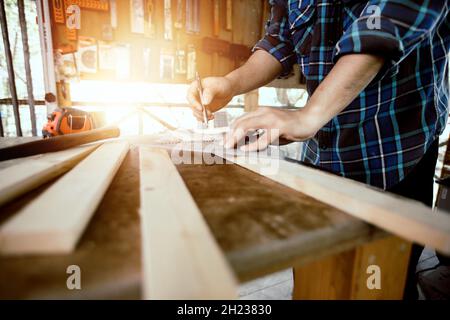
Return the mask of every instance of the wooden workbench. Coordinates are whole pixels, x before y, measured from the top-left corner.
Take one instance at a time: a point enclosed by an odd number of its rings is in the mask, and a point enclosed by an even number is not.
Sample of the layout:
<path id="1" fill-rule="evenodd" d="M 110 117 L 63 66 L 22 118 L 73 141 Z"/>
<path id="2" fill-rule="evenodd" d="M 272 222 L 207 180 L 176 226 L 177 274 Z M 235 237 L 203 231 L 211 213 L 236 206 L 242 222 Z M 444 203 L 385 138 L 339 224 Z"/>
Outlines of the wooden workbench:
<path id="1" fill-rule="evenodd" d="M 233 164 L 220 165 L 184 164 L 177 167 L 219 245 L 223 250 L 238 278 L 243 281 L 289 267 L 296 267 L 294 277 L 296 282 L 294 292 L 294 298 L 399 298 L 403 289 L 405 272 L 409 254 L 409 243 L 391 236 L 338 210 Z M 138 211 L 139 207 L 139 186 L 138 149 L 134 144 L 121 167 L 74 252 L 68 255 L 13 257 L 0 257 L 0 298 L 141 298 L 141 240 Z M 390 273 L 382 277 L 387 291 L 368 292 L 360 285 L 366 281 L 366 264 L 375 262 Z M 77 265 L 81 268 L 82 290 L 68 290 L 66 286 L 67 277 L 66 270 L 69 265 Z M 0 222 L 41 192 L 42 188 L 1 209 Z"/>

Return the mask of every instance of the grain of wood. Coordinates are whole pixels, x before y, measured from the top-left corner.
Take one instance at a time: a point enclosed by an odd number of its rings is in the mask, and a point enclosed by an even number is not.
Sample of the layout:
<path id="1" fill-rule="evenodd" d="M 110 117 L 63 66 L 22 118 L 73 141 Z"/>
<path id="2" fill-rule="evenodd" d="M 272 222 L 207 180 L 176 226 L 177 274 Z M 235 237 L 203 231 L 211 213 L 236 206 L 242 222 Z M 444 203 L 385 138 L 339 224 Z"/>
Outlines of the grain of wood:
<path id="1" fill-rule="evenodd" d="M 294 268 L 294 282 L 293 299 L 298 300 L 345 300 L 350 299 L 363 300 L 397 300 L 402 299 L 405 286 L 411 248 L 411 243 L 394 236 L 389 236 L 382 239 L 364 244 L 354 249 L 349 250 L 314 261 L 306 265 Z M 378 267 L 380 279 L 378 288 L 369 288 L 367 283 L 369 278 L 373 273 L 369 266 Z"/>
<path id="2" fill-rule="evenodd" d="M 404 290 L 406 282 L 411 251 L 411 243 L 394 236 L 382 239 L 366 244 L 357 248 L 354 262 L 352 282 L 352 290 L 350 299 L 379 300 L 399 300 L 403 298 Z M 369 269 L 368 266 L 375 266 L 379 268 L 380 274 L 380 289 L 370 289 L 367 284 L 368 278 L 374 271 Z"/>
<path id="3" fill-rule="evenodd" d="M 18 212 L 3 223 L 0 227 L 0 254 L 36 254 L 67 253 L 73 250 L 83 231 L 97 207 L 124 158 L 129 148 L 127 141 L 126 142 L 105 143 L 101 146 L 60 179 L 53 184 L 44 192 Z"/>
<path id="4" fill-rule="evenodd" d="M 352 287 L 352 274 L 355 254 L 355 250 L 353 249 L 338 254 L 327 256 L 300 267 L 294 268 L 294 281 L 293 300 L 307 300 L 311 299 L 318 300 L 333 300 L 350 299 Z"/>
<path id="5" fill-rule="evenodd" d="M 216 240 L 226 255 L 228 261 L 241 282 L 297 265 L 305 264 L 322 257 L 344 251 L 380 237 L 386 236 L 386 232 L 374 227 L 339 210 L 281 184 L 234 164 L 221 165 L 193 164 L 179 164 L 177 169 L 208 224 Z M 213 160 L 219 163 L 224 161 L 217 157 Z M 182 155 L 182 159 L 193 159 Z"/>
<path id="6" fill-rule="evenodd" d="M 17 144 L 5 147 L 0 149 L 0 161 L 13 159 L 51 152 L 60 151 L 85 144 L 106 139 L 118 137 L 120 134 L 120 129 L 116 126 L 110 126 L 108 127 L 100 128 L 82 132 L 57 136 L 46 139 L 35 140 L 21 144 Z"/>
<path id="7" fill-rule="evenodd" d="M 18 163 L 2 169 L 0 169 L 0 206 L 37 187 L 66 172 L 72 168 L 89 154 L 97 148 L 99 144 L 84 146 L 62 151 L 56 152 L 20 159 Z M 19 160 L 8 160 L 12 162 L 16 162 Z"/>
<path id="8" fill-rule="evenodd" d="M 228 157 L 228 160 L 232 161 L 241 166 L 301 192 L 336 208 L 405 239 L 424 245 L 428 245 L 445 254 L 450 255 L 450 216 L 438 210 L 433 211 L 419 202 L 404 198 L 373 188 L 361 183 L 311 168 L 282 160 L 260 159 L 251 159 L 243 157 Z"/>
<path id="9" fill-rule="evenodd" d="M 191 196 L 166 151 L 162 149 L 143 147 L 140 150 L 141 211 L 141 223 L 143 242 L 143 263 L 144 273 L 143 296 L 147 299 L 228 299 L 237 297 L 237 290 L 235 277 Z"/>

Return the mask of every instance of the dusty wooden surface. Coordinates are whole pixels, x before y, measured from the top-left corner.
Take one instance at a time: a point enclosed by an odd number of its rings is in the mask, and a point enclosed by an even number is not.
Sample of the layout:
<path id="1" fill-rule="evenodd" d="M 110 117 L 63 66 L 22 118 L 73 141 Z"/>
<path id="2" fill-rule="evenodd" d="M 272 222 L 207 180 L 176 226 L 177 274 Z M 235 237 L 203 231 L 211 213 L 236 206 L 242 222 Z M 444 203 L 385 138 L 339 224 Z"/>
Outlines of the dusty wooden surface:
<path id="1" fill-rule="evenodd" d="M 120 134 L 120 129 L 116 126 L 109 126 L 107 127 L 99 128 L 87 131 L 65 135 L 60 135 L 53 137 L 50 139 L 36 139 L 31 141 L 5 146 L 0 146 L 0 161 L 20 158 L 50 152 L 54 152 L 64 150 L 73 147 L 101 140 L 118 137 Z"/>
<path id="2" fill-rule="evenodd" d="M 177 167 L 187 186 L 204 216 L 219 244 L 225 252 L 239 279 L 246 280 L 297 264 L 303 264 L 323 256 L 350 248 L 381 235 L 376 229 L 331 207 L 282 185 L 233 164 L 224 165 L 181 165 Z"/>
<path id="3" fill-rule="evenodd" d="M 304 264 L 322 257 L 345 250 L 374 239 L 382 233 L 374 228 L 322 203 L 235 165 L 210 165 L 196 164 L 176 166 L 203 214 L 215 237 L 237 275 L 242 281 L 296 264 Z M 29 257 L 0 257 L 0 298 L 140 298 L 141 263 L 140 249 L 138 152 L 133 146 L 83 236 L 74 253 L 66 255 Z M 66 268 L 73 264 L 80 266 L 82 275 L 82 290 L 69 291 L 66 287 Z M 0 222 L 17 208 L 36 195 L 37 191 L 8 206 L 0 208 Z"/>
<path id="4" fill-rule="evenodd" d="M 72 254 L 47 256 L 23 257 L 0 257 L 0 298 L 140 298 L 141 263 L 140 248 L 140 229 L 138 212 L 139 204 L 139 193 L 138 154 L 136 149 L 129 152 L 77 246 L 76 250 Z M 81 290 L 68 290 L 66 284 L 67 277 L 66 270 L 69 265 L 78 265 L 81 269 Z M 0 208 L 3 219 L 17 207 L 33 197 L 30 195 L 9 206 Z"/>

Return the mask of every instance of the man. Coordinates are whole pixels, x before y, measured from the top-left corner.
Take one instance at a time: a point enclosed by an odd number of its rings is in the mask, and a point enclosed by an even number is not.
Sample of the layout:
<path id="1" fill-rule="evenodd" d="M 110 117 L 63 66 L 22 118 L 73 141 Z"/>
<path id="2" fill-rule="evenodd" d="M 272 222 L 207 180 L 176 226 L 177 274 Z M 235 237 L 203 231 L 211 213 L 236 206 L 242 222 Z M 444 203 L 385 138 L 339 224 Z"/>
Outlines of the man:
<path id="1" fill-rule="evenodd" d="M 243 66 L 224 77 L 205 78 L 202 83 L 204 88 L 202 99 L 208 110 L 208 116 L 226 105 L 234 95 L 241 94 L 265 85 L 277 77 L 290 75 L 294 63 L 299 63 L 307 81 L 307 89 L 310 97 L 305 107 L 295 111 L 280 110 L 275 108 L 261 108 L 236 120 L 225 144 L 232 148 L 249 130 L 260 129 L 279 129 L 279 136 L 294 141 L 305 141 L 302 160 L 339 173 L 347 177 L 432 205 L 434 170 L 437 156 L 438 138 L 445 127 L 448 116 L 448 56 L 450 41 L 449 3 L 445 0 L 421 1 L 406 0 L 336 1 L 329 0 L 291 1 L 271 0 L 271 18 L 267 25 L 265 37 L 256 44 L 253 54 Z M 404 298 L 417 298 L 414 280 L 414 269 L 422 249 L 416 245 L 411 258 L 409 278 Z M 193 83 L 189 90 L 188 99 L 197 118 L 201 120 L 201 107 L 197 90 L 197 83 Z M 248 150 L 262 149 L 279 137 L 273 134 L 265 134 L 257 141 L 244 147 Z"/>

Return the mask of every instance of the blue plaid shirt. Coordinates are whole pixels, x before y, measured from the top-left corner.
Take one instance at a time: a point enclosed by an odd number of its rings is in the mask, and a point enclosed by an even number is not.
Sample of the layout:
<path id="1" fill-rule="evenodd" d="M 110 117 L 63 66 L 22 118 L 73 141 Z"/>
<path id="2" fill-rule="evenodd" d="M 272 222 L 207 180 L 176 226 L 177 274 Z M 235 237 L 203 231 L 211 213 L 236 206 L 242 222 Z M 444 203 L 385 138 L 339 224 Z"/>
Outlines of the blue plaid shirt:
<path id="1" fill-rule="evenodd" d="M 256 44 L 255 49 L 267 50 L 284 66 L 281 76 L 289 76 L 295 63 L 299 64 L 306 79 L 307 90 L 310 96 L 342 55 L 353 53 L 368 53 L 384 56 L 387 62 L 377 76 L 355 100 L 320 130 L 316 136 L 305 143 L 302 160 L 315 164 L 343 175 L 387 190 L 402 180 L 421 158 L 429 146 L 444 130 L 448 116 L 448 57 L 450 41 L 450 22 L 448 17 L 449 5 L 447 0 L 418 1 L 398 0 L 344 1 L 320 0 L 287 1 L 271 0 L 271 17 L 267 24 L 265 37 Z"/>

